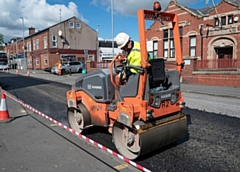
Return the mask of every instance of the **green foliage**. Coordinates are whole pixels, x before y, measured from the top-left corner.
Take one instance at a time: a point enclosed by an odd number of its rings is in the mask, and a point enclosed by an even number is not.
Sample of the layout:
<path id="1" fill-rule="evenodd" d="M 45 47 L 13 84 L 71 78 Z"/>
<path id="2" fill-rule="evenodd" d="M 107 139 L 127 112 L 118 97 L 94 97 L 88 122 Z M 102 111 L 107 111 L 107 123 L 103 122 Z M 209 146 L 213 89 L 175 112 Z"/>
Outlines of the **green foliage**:
<path id="1" fill-rule="evenodd" d="M 0 33 L 0 51 L 2 51 L 4 47 L 3 46 L 4 42 L 5 44 L 4 39 L 4 35 Z"/>
<path id="2" fill-rule="evenodd" d="M 4 35 L 0 33 L 0 44 L 3 44 L 4 42 Z"/>

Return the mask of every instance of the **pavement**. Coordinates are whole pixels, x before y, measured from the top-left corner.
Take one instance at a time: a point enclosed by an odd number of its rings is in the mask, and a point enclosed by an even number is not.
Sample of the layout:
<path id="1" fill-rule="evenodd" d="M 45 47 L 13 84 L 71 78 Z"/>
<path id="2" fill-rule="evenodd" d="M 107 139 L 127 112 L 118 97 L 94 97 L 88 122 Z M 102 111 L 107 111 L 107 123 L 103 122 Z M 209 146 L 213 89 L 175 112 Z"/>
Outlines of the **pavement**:
<path id="1" fill-rule="evenodd" d="M 102 172 L 115 171 L 119 171 L 123 172 L 128 171 L 139 171 L 134 167 L 117 158 L 85 141 L 72 134 L 48 120 L 34 113 L 18 103 L 7 97 L 7 104 L 9 113 L 13 120 L 9 123 L 0 122 L 0 171 L 12 172 L 19 171 L 42 172 L 57 172 L 94 171 Z M 240 99 L 240 89 L 232 87 L 224 87 L 186 84 L 182 83 L 181 88 L 183 92 L 212 95 L 217 96 L 233 97 L 239 99 Z M 51 74 L 42 70 L 18 70 L 18 74 L 27 76 L 29 71 L 29 77 L 35 77 L 67 84 L 72 85 L 77 78 L 83 74 L 75 74 L 59 76 Z M 16 70 L 10 70 L 9 73 L 16 74 Z"/>

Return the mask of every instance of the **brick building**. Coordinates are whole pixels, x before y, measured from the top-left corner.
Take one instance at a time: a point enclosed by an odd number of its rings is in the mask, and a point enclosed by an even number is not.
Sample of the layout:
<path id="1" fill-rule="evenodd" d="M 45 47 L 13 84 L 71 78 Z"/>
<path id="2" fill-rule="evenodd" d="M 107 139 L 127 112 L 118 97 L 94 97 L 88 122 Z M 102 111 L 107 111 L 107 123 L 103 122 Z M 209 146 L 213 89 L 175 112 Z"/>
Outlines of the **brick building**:
<path id="1" fill-rule="evenodd" d="M 31 27 L 29 29 L 29 35 L 23 39 L 13 39 L 6 45 L 5 50 L 8 54 L 8 56 L 14 59 L 19 60 L 18 68 L 24 68 L 23 63 L 26 63 L 26 68 L 31 69 L 44 69 L 49 67 L 53 67 L 58 62 L 62 59 L 66 59 L 70 58 L 73 60 L 81 61 L 85 64 L 86 59 L 92 61 L 96 60 L 97 56 L 98 36 L 97 32 L 76 17 L 72 17 L 70 18 L 40 31 L 35 32 L 35 28 Z M 23 45 L 25 45 L 25 56 L 23 53 Z"/>
<path id="2" fill-rule="evenodd" d="M 199 9 L 193 9 L 181 5 L 175 0 L 171 0 L 164 12 L 170 12 L 178 15 L 180 33 L 184 62 L 185 60 L 185 65 L 182 76 L 183 82 L 187 83 L 211 85 L 220 85 L 240 87 L 240 10 L 240 0 L 222 0 L 215 6 L 210 6 Z M 152 53 L 155 58 L 161 57 L 164 58 L 168 61 L 175 61 L 174 45 L 172 38 L 172 28 L 171 24 L 166 22 L 162 23 L 159 21 L 155 21 L 146 32 L 147 41 L 152 41 L 153 47 Z"/>

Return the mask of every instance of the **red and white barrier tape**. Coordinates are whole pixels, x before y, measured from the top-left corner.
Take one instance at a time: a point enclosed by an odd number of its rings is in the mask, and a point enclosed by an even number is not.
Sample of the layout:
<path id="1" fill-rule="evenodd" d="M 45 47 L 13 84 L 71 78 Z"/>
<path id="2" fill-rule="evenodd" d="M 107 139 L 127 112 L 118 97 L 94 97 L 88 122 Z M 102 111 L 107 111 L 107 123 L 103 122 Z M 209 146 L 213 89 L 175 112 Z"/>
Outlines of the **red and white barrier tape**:
<path id="1" fill-rule="evenodd" d="M 142 171 L 147 172 L 151 172 L 151 171 L 140 165 L 115 152 L 104 146 L 98 143 L 83 135 L 70 128 L 63 124 L 55 120 L 50 117 L 39 111 L 27 104 L 19 100 L 15 97 L 5 91 L 1 89 L 1 87 L 0 86 L 0 90 L 5 92 L 5 93 L 8 97 L 12 99 L 18 103 L 29 109 L 35 113 L 39 115 L 60 126 L 73 134 L 74 134 L 92 144 L 113 155 L 116 157 L 117 157 L 129 164 L 133 166 Z"/>

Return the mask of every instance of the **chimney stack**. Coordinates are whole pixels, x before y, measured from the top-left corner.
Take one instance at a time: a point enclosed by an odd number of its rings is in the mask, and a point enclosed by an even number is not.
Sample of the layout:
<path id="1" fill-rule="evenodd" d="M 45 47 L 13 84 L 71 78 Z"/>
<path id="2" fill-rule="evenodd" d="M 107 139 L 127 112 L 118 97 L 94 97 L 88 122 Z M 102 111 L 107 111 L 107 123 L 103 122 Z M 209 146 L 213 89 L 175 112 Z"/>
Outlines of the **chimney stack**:
<path id="1" fill-rule="evenodd" d="M 29 29 L 29 36 L 35 33 L 35 28 L 32 27 L 32 25 Z"/>

